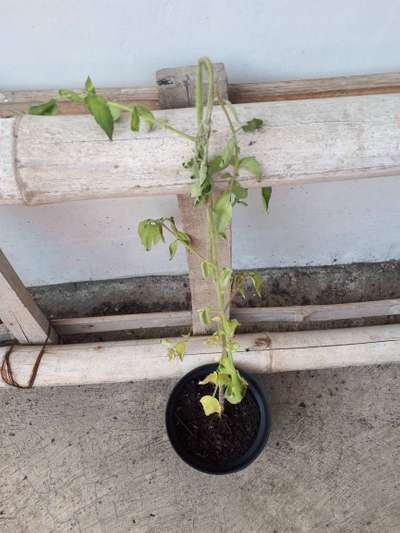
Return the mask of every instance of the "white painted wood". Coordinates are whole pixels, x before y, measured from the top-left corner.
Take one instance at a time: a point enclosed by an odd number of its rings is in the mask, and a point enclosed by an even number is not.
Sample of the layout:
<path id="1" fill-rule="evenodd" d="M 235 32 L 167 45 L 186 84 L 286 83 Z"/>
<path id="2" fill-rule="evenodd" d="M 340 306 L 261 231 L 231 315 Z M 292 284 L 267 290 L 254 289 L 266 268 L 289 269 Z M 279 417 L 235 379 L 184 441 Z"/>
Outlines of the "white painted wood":
<path id="1" fill-rule="evenodd" d="M 237 308 L 231 308 L 231 316 L 237 319 L 242 324 L 254 324 L 262 322 L 280 322 L 302 323 L 314 321 L 325 321 L 396 315 L 400 314 L 400 299 L 389 299 L 376 301 L 341 304 L 279 307 Z M 192 315 L 190 311 L 166 311 L 168 312 L 147 313 L 75 318 L 54 319 L 52 323 L 60 335 L 67 335 L 91 333 L 98 333 L 142 328 L 190 326 L 192 322 Z"/>
<path id="2" fill-rule="evenodd" d="M 80 199 L 131 196 L 150 194 L 187 193 L 190 187 L 190 176 L 180 164 L 191 156 L 191 143 L 163 130 L 147 133 L 131 134 L 126 117 L 116 127 L 115 141 L 109 142 L 90 116 L 69 116 L 47 117 L 23 116 L 19 124 L 17 144 L 19 180 L 25 202 L 29 204 L 49 203 Z M 240 135 L 246 145 L 253 141 L 251 146 L 246 146 L 246 155 L 254 155 L 261 161 L 265 178 L 261 184 L 244 173 L 241 177 L 242 183 L 247 186 L 294 184 L 399 175 L 400 171 L 400 154 L 398 147 L 400 132 L 396 118 L 400 108 L 400 94 L 394 94 L 246 104 L 240 104 L 235 107 L 243 121 L 255 116 L 265 119 L 266 127 L 257 133 Z M 159 118 L 165 118 L 188 133 L 194 132 L 194 113 L 190 108 L 155 112 Z M 226 140 L 226 124 L 218 108 L 215 113 L 215 132 L 212 152 L 220 152 Z M 1 190 L 0 203 L 9 202 L 21 203 L 21 199 L 15 188 L 7 185 Z M 9 159 L 9 147 L 4 147 L 2 159 Z"/>
<path id="3" fill-rule="evenodd" d="M 10 331 L 17 341 L 23 344 L 29 344 L 42 343 L 46 340 L 49 329 L 49 322 L 34 301 L 28 290 L 24 286 L 14 270 L 0 249 L 0 318 L 6 328 Z M 57 336 L 53 328 L 50 331 L 50 342 L 57 342 Z"/>
<path id="4" fill-rule="evenodd" d="M 288 333 L 273 333 L 238 335 L 240 348 L 235 358 L 238 366 L 255 373 L 276 372 L 369 364 L 379 364 L 400 362 L 400 325 L 387 325 L 370 327 Z M 219 354 L 215 348 L 204 343 L 204 338 L 197 337 L 190 340 L 188 352 L 183 362 L 175 361 L 169 362 L 165 353 L 165 349 L 158 339 L 99 343 L 62 345 L 51 345 L 47 347 L 38 372 L 35 385 L 40 386 L 67 385 L 119 382 L 135 380 L 177 378 L 195 367 L 205 363 L 217 361 Z M 17 346 L 11 357 L 11 363 L 16 380 L 22 384 L 29 379 L 31 369 L 38 352 L 39 347 Z M 6 348 L 0 349 L 0 357 L 4 356 Z M 0 387 L 7 386 L 1 382 Z"/>

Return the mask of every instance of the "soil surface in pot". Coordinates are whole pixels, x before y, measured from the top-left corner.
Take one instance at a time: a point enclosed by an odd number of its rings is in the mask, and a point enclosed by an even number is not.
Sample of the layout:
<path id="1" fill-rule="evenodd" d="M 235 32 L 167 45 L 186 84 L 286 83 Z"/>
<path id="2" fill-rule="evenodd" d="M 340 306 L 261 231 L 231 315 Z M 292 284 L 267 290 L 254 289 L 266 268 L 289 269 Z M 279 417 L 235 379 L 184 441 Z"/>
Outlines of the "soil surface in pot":
<path id="1" fill-rule="evenodd" d="M 220 418 L 216 413 L 206 417 L 199 399 L 204 395 L 213 393 L 213 385 L 199 385 L 197 379 L 192 379 L 184 385 L 177 400 L 174 421 L 177 437 L 179 444 L 187 453 L 196 458 L 204 464 L 213 467 L 221 467 L 242 456 L 251 446 L 257 434 L 260 421 L 260 415 L 258 406 L 249 388 L 244 398 L 240 404 L 233 405 L 225 400 L 224 413 Z"/>

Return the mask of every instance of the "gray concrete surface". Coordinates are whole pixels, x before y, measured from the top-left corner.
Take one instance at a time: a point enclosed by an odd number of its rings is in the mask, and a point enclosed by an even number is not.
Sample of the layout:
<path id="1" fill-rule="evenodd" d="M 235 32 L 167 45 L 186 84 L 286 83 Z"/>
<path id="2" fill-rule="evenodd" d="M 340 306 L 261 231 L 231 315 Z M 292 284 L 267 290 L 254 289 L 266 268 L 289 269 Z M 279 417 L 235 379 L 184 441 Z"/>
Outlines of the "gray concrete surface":
<path id="1" fill-rule="evenodd" d="M 5 533 L 32 532 L 152 532 L 156 533 L 197 532 L 273 533 L 322 532 L 356 533 L 360 532 L 395 533 L 400 532 L 400 366 L 385 366 L 275 375 L 264 378 L 273 413 L 273 429 L 269 445 L 257 462 L 241 473 L 223 477 L 212 477 L 192 471 L 175 456 L 168 443 L 163 424 L 164 406 L 172 382 L 151 382 L 72 388 L 58 388 L 27 391 L 10 390 L 1 392 L 0 503 L 0 532 Z"/>

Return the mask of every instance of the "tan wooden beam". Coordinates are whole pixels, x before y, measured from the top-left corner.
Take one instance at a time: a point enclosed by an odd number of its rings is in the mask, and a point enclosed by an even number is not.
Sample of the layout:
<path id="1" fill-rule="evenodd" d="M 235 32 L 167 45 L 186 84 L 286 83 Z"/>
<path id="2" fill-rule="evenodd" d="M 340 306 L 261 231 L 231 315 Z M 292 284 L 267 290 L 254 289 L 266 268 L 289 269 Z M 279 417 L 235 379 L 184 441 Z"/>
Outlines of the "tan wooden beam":
<path id="1" fill-rule="evenodd" d="M 266 333 L 239 335 L 237 339 L 240 346 L 235 358 L 239 367 L 254 373 L 277 372 L 400 362 L 400 325 L 381 326 L 287 333 Z M 216 362 L 220 355 L 217 348 L 206 344 L 204 337 L 195 337 L 190 341 L 187 353 L 183 361 L 169 361 L 159 339 L 63 345 L 50 345 L 46 347 L 34 386 L 75 385 L 175 378 L 202 364 Z M 11 357 L 11 363 L 16 381 L 23 384 L 28 381 L 33 365 L 38 353 L 39 347 L 17 346 Z M 8 348 L 0 348 L 0 359 Z M 0 380 L 0 387 L 7 387 L 4 383 Z"/>
<path id="2" fill-rule="evenodd" d="M 8 261 L 4 254 L 0 251 L 0 318 L 4 325 L 21 344 L 33 344 L 42 343 L 46 340 L 48 332 L 50 331 L 50 342 L 57 342 L 57 335 L 53 328 L 49 329 L 49 322 L 39 308 Z"/>
<path id="3" fill-rule="evenodd" d="M 279 81 L 272 81 L 253 83 L 235 83 L 228 86 L 229 97 L 232 103 L 240 103 L 270 101 L 300 99 L 305 99 L 376 94 L 387 94 L 400 92 L 400 72 L 345 76 L 314 79 Z M 30 105 L 46 101 L 57 96 L 57 90 L 0 91 L 0 117 L 10 117 L 27 111 Z M 144 104 L 153 109 L 159 109 L 159 88 L 155 86 L 143 87 L 105 88 L 97 89 L 97 93 L 109 99 L 117 101 L 126 105 Z M 83 105 L 72 102 L 61 102 L 60 107 L 61 114 L 86 114 L 87 110 Z"/>
<path id="4" fill-rule="evenodd" d="M 195 66 L 188 67 L 168 68 L 160 70 L 156 73 L 156 79 L 159 86 L 160 107 L 164 109 L 195 107 Z M 198 311 L 209 305 L 216 307 L 217 303 L 214 285 L 212 279 L 204 280 L 202 277 L 199 258 L 188 252 L 187 256 L 192 310 L 192 330 L 194 335 L 204 334 L 215 329 L 215 325 L 205 326 L 200 322 Z M 193 202 L 189 194 L 182 194 L 177 196 L 183 229 L 191 236 L 194 248 L 204 257 L 208 257 L 208 236 L 207 211 L 205 207 L 193 207 Z M 228 95 L 227 75 L 223 64 L 219 63 L 214 66 L 215 89 L 222 98 L 227 99 Z M 218 249 L 219 258 L 222 266 L 231 268 L 231 228 L 229 227 L 226 232 L 227 237 L 226 241 L 220 241 Z M 205 75 L 203 94 L 207 96 L 207 80 Z"/>

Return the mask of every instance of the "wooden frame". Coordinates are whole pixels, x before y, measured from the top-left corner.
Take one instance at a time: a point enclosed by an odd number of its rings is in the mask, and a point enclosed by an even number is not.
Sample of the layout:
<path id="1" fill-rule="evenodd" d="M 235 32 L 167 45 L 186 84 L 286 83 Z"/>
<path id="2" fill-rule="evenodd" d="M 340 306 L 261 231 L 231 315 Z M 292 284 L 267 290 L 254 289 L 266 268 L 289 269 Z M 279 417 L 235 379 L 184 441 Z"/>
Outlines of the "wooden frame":
<path id="1" fill-rule="evenodd" d="M 266 120 L 267 128 L 254 134 L 252 152 L 263 164 L 266 178 L 261 185 L 244 173 L 240 178 L 245 186 L 293 184 L 400 175 L 400 155 L 397 148 L 400 136 L 400 73 L 273 83 L 228 85 L 229 98 L 235 103 L 256 102 L 239 106 L 238 111 L 243 120 L 255 114 Z M 124 124 L 116 133 L 116 143 L 108 143 L 88 116 L 35 117 L 31 116 L 15 117 L 11 116 L 37 101 L 48 98 L 52 91 L 0 93 L 0 118 L 0 130 L 0 204 L 22 203 L 31 205 L 89 198 L 105 198 L 151 194 L 186 194 L 190 185 L 187 175 L 176 171 L 176 164 L 189 149 L 184 142 L 163 131 L 153 137 L 143 132 L 136 137 L 128 135 Z M 400 325 L 369 328 L 261 335 L 240 335 L 240 363 L 256 371 L 276 371 L 341 365 L 398 361 Z M 161 360 L 161 351 L 156 340 L 47 347 L 37 384 L 73 384 L 176 376 L 196 364 L 215 358 L 216 354 L 205 348 L 200 337 L 193 341 L 194 346 L 183 366 L 166 366 Z M 20 344 L 43 343 L 48 331 L 48 322 L 38 308 L 4 256 L 0 254 L 0 340 L 9 338 L 4 326 Z M 400 299 L 325 306 L 300 306 L 288 308 L 233 309 L 231 314 L 245 324 L 278 320 L 298 322 L 331 320 L 400 314 Z M 56 344 L 58 333 L 63 335 L 131 329 L 135 327 L 186 326 L 193 322 L 193 314 L 185 312 L 54 320 L 49 339 Z M 98 92 L 127 103 L 143 102 L 154 109 L 158 108 L 159 88 L 104 89 Z M 16 377 L 24 381 L 37 349 L 20 346 L 15 351 Z M 192 129 L 193 112 L 184 108 L 158 112 L 184 129 Z M 216 150 L 224 137 L 225 130 L 217 109 L 216 116 Z M 144 343 L 155 356 L 160 373 L 152 374 L 153 357 L 141 358 Z M 109 357 L 119 361 L 120 378 L 105 368 Z M 61 113 L 82 113 L 82 108 L 76 104 L 64 104 Z M 192 222 L 183 198 L 180 203 L 186 227 Z M 78 150 L 85 161 L 85 169 L 70 154 Z M 194 275 L 191 288 L 194 294 L 198 281 Z M 133 149 L 136 155 L 134 164 L 128 157 Z M 147 156 L 151 152 L 153 160 L 150 164 Z M 190 274 L 196 266 L 190 263 Z"/>

